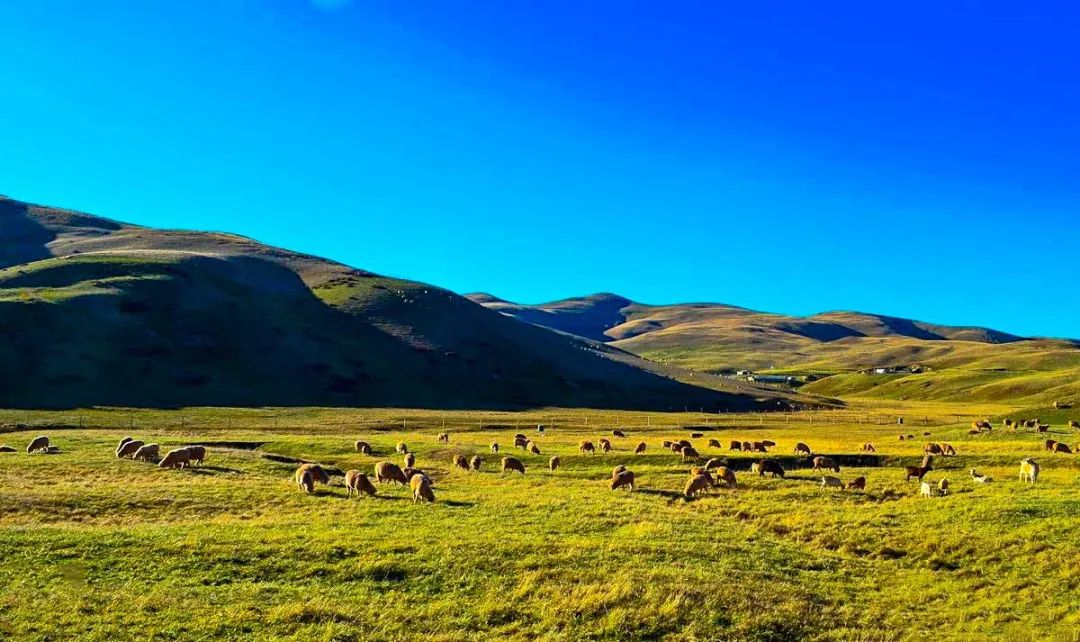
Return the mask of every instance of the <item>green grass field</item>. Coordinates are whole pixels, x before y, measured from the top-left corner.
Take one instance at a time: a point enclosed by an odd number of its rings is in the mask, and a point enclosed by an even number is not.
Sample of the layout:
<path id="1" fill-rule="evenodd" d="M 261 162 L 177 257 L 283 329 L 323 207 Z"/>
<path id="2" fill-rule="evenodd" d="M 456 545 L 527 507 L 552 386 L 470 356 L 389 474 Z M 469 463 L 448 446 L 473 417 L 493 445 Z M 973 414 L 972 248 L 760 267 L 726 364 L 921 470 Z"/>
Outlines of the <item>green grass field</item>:
<path id="1" fill-rule="evenodd" d="M 61 414 L 0 411 L 1 441 L 20 449 L 0 458 L 0 639 L 115 640 L 279 639 L 328 640 L 466 639 L 733 640 L 1077 639 L 1080 572 L 1080 458 L 1043 452 L 1042 435 L 998 429 L 988 435 L 967 435 L 971 419 L 1012 413 L 1008 406 L 866 401 L 843 410 L 781 415 L 670 415 L 553 410 L 519 414 L 265 409 L 157 411 L 94 410 Z M 774 457 L 789 457 L 797 440 L 824 454 L 855 455 L 867 440 L 878 446 L 878 465 L 841 470 L 843 480 L 866 476 L 867 492 L 823 490 L 808 469 L 792 469 L 785 479 L 761 478 L 739 471 L 739 486 L 688 502 L 680 496 L 690 466 L 660 447 L 661 440 L 688 437 L 693 425 L 707 434 L 694 442 L 705 456 L 728 456 L 741 469 L 758 456 L 727 453 L 729 439 L 775 440 Z M 377 498 L 347 499 L 340 476 L 309 497 L 290 480 L 295 466 L 265 459 L 275 454 L 370 472 L 377 461 L 402 461 L 392 448 L 399 440 L 408 443 L 435 482 L 436 504 L 414 505 L 406 488 L 386 485 Z M 215 442 L 204 467 L 176 471 L 114 457 L 115 443 L 126 434 L 167 447 Z M 953 483 L 950 496 L 919 499 L 916 482 L 905 483 L 899 466 L 918 463 L 926 441 L 949 441 L 960 452 L 926 477 Z M 608 436 L 617 425 L 628 433 L 609 454 L 579 455 L 577 441 Z M 634 493 L 608 491 L 607 481 L 615 464 L 626 464 L 639 478 Z M 490 442 L 527 463 L 527 475 L 501 475 Z M 1029 454 L 1040 459 L 1043 478 L 1033 487 L 1017 481 L 1018 461 Z M 27 456 L 24 445 L 37 434 L 49 434 L 61 454 Z M 514 451 L 512 434 L 519 430 L 536 437 L 542 456 Z M 451 459 L 458 453 L 485 457 L 481 473 L 454 470 Z M 1080 439 L 1060 422 L 1049 436 L 1073 445 Z M 895 417 L 902 413 L 915 440 L 899 442 Z M 991 485 L 975 485 L 966 472 L 972 466 L 996 479 Z M 354 452 L 353 441 L 363 438 L 376 448 L 371 458 Z M 546 470 L 551 454 L 563 458 L 560 471 Z M 724 452 L 705 447 L 709 437 L 722 440 Z M 640 440 L 650 447 L 645 455 L 630 454 Z M 445 425 L 451 444 L 435 443 Z M 555 425 L 537 436 L 535 424 Z"/>

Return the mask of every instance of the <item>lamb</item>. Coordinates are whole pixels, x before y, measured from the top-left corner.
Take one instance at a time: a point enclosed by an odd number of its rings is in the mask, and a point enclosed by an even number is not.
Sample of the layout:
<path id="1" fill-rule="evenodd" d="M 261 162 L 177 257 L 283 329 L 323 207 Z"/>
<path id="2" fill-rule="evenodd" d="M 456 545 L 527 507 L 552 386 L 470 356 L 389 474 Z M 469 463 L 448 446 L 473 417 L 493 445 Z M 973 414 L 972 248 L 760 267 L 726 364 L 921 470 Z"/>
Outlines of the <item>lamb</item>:
<path id="1" fill-rule="evenodd" d="M 734 451 L 742 451 L 742 442 L 734 440 L 732 440 L 729 445 L 729 450 Z"/>
<path id="2" fill-rule="evenodd" d="M 482 466 L 482 458 L 477 455 L 470 458 L 470 466 L 473 471 L 480 471 Z"/>
<path id="3" fill-rule="evenodd" d="M 432 489 L 430 479 L 424 475 L 416 475 L 410 480 L 409 484 L 412 490 L 414 503 L 420 502 L 435 503 L 435 496 Z"/>
<path id="4" fill-rule="evenodd" d="M 454 463 L 457 468 L 467 471 L 471 469 L 469 463 L 467 459 L 464 455 L 456 455 L 454 459 Z"/>
<path id="5" fill-rule="evenodd" d="M 190 452 L 189 465 L 198 464 L 202 464 L 206 457 L 206 449 L 204 446 L 196 445 L 184 447 Z"/>
<path id="6" fill-rule="evenodd" d="M 824 456 L 817 456 L 813 458 L 813 472 L 819 472 L 824 469 L 829 469 L 836 473 L 840 473 L 840 467 L 831 458 Z"/>
<path id="7" fill-rule="evenodd" d="M 503 473 L 517 471 L 524 475 L 525 473 L 525 466 L 521 461 L 513 457 L 504 457 L 501 462 L 502 466 L 501 468 Z"/>
<path id="8" fill-rule="evenodd" d="M 560 467 L 561 461 L 560 456 L 552 456 L 549 461 L 549 469 L 552 471 L 556 471 Z"/>
<path id="9" fill-rule="evenodd" d="M 406 444 L 400 441 L 395 447 L 395 451 L 399 454 L 408 454 L 409 450 Z"/>
<path id="10" fill-rule="evenodd" d="M 866 483 L 865 477 L 861 476 L 856 478 L 847 484 L 846 488 L 849 490 L 858 490 L 865 491 Z"/>
<path id="11" fill-rule="evenodd" d="M 438 443 L 447 444 L 449 443 L 449 434 L 445 432 L 437 434 L 437 439 Z"/>
<path id="12" fill-rule="evenodd" d="M 1020 480 L 1029 482 L 1032 484 L 1036 483 L 1040 470 L 1039 464 L 1033 458 L 1029 457 L 1021 460 L 1020 471 Z"/>
<path id="13" fill-rule="evenodd" d="M 727 487 L 732 489 L 736 487 L 737 483 L 735 473 L 729 468 L 725 466 L 722 466 L 716 469 L 716 478 L 718 482 L 722 481 Z"/>
<path id="14" fill-rule="evenodd" d="M 715 439 L 709 439 L 708 442 L 708 447 L 712 448 L 716 448 L 718 449 L 722 448 L 721 444 L 719 440 L 714 438 Z"/>
<path id="15" fill-rule="evenodd" d="M 347 491 L 347 495 L 351 497 L 354 492 L 358 497 L 363 493 L 372 496 L 376 496 L 377 490 L 370 480 L 367 475 L 357 470 L 348 470 L 345 476 L 345 484 Z"/>
<path id="16" fill-rule="evenodd" d="M 414 467 L 416 459 L 414 453 L 407 453 L 404 458 L 404 463 L 405 467 L 410 468 Z"/>
<path id="17" fill-rule="evenodd" d="M 631 492 L 634 490 L 634 486 L 635 480 L 633 472 L 625 470 L 612 478 L 610 484 L 610 489 L 613 491 L 621 488 L 625 488 Z"/>
<path id="18" fill-rule="evenodd" d="M 706 492 L 713 486 L 710 479 L 703 475 L 698 475 L 689 480 L 684 490 L 684 494 L 687 500 L 694 498 L 698 494 Z"/>
<path id="19" fill-rule="evenodd" d="M 633 454 L 642 454 L 646 452 L 646 447 L 647 447 L 645 442 L 640 442 L 636 447 Z"/>
<path id="20" fill-rule="evenodd" d="M 39 436 L 32 440 L 27 446 L 26 451 L 28 454 L 36 452 L 47 452 L 49 448 L 50 444 L 49 438 L 46 436 Z"/>
<path id="21" fill-rule="evenodd" d="M 938 483 L 937 489 L 940 496 L 947 496 L 949 491 L 949 483 L 946 478 L 942 478 Z"/>
<path id="22" fill-rule="evenodd" d="M 143 441 L 139 440 L 129 440 L 129 441 L 122 443 L 117 449 L 115 454 L 117 458 L 125 458 L 130 457 L 136 453 L 141 447 L 145 445 Z"/>
<path id="23" fill-rule="evenodd" d="M 844 483 L 839 478 L 832 476 L 823 476 L 821 486 L 823 488 L 837 488 L 842 490 L 844 487 Z"/>
<path id="24" fill-rule="evenodd" d="M 804 443 L 800 442 L 796 444 L 794 450 L 794 454 L 804 454 L 807 456 L 812 456 L 812 452 L 809 446 Z"/>
<path id="25" fill-rule="evenodd" d="M 1054 445 L 1054 453 L 1072 454 L 1072 451 L 1069 446 L 1063 443 L 1059 442 Z"/>
<path id="26" fill-rule="evenodd" d="M 932 498 L 934 495 L 934 487 L 928 482 L 922 482 L 920 488 L 920 497 Z"/>
<path id="27" fill-rule="evenodd" d="M 185 448 L 180 448 L 169 451 L 159 463 L 159 467 L 164 468 L 184 468 L 189 464 L 191 453 Z"/>
<path id="28" fill-rule="evenodd" d="M 355 450 L 360 453 L 364 455 L 371 455 L 372 451 L 371 446 L 366 442 L 361 440 L 355 442 Z"/>
<path id="29" fill-rule="evenodd" d="M 990 483 L 993 481 L 991 477 L 986 476 L 980 473 L 974 469 L 970 469 L 969 473 L 972 479 L 977 483 Z"/>
<path id="30" fill-rule="evenodd" d="M 147 444 L 140 447 L 134 454 L 132 458 L 135 460 L 144 461 L 156 461 L 159 456 L 159 444 Z"/>
<path id="31" fill-rule="evenodd" d="M 496 442 L 492 442 L 490 446 L 490 448 L 491 452 L 497 454 L 499 451 L 499 444 Z"/>
<path id="32" fill-rule="evenodd" d="M 297 486 L 307 494 L 312 494 L 314 491 L 314 480 L 311 471 L 306 470 L 301 473 L 297 479 Z"/>
<path id="33" fill-rule="evenodd" d="M 696 460 L 700 459 L 700 454 L 692 447 L 684 447 L 682 451 L 682 457 L 683 461 Z"/>
<path id="34" fill-rule="evenodd" d="M 609 452 L 613 449 L 611 443 L 607 438 L 602 438 L 598 441 L 601 451 L 605 453 Z"/>
<path id="35" fill-rule="evenodd" d="M 408 484 L 408 479 L 401 468 L 391 462 L 379 462 L 374 466 L 375 476 L 378 483 L 391 482 L 395 482 L 404 486 Z"/>
<path id="36" fill-rule="evenodd" d="M 612 431 L 612 436 L 622 438 L 626 437 L 625 433 L 622 431 L 617 429 Z"/>
<path id="37" fill-rule="evenodd" d="M 862 451 L 865 452 L 872 453 L 876 452 L 876 450 L 872 443 L 866 442 L 862 447 Z"/>
<path id="38" fill-rule="evenodd" d="M 121 458 L 120 452 L 126 444 L 134 439 L 129 436 L 121 439 L 121 440 L 115 450 L 117 458 Z"/>
<path id="39" fill-rule="evenodd" d="M 596 450 L 594 444 L 590 441 L 581 441 L 579 444 L 579 451 L 583 454 L 595 454 Z"/>
<path id="40" fill-rule="evenodd" d="M 774 477 L 779 477 L 783 478 L 786 475 L 784 469 L 778 461 L 762 459 L 756 465 L 758 469 L 758 475 L 763 478 L 767 472 Z"/>
<path id="41" fill-rule="evenodd" d="M 532 454 L 540 456 L 541 452 L 538 446 L 535 442 L 529 441 L 526 450 Z"/>
<path id="42" fill-rule="evenodd" d="M 933 470 L 932 465 L 932 457 L 926 454 L 920 466 L 905 466 L 905 472 L 906 474 L 905 481 L 910 481 L 911 478 L 914 477 L 921 481 L 928 471 Z"/>

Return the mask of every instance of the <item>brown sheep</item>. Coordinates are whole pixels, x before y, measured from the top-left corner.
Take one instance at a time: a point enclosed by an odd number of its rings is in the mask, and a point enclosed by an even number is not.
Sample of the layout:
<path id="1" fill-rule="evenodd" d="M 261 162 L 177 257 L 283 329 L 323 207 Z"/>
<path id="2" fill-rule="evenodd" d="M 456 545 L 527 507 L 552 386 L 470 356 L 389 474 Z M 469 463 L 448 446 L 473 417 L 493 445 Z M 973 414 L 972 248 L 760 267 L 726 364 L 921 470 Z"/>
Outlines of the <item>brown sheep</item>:
<path id="1" fill-rule="evenodd" d="M 490 448 L 491 452 L 497 454 L 499 451 L 499 444 L 496 442 L 492 442 L 490 446 Z"/>
<path id="2" fill-rule="evenodd" d="M 731 440 L 729 446 L 729 451 L 742 451 L 742 442 L 734 440 Z"/>
<path id="3" fill-rule="evenodd" d="M 118 447 L 116 451 L 116 458 L 123 458 L 130 457 L 133 455 L 144 445 L 144 442 L 140 440 L 129 440 Z"/>
<path id="4" fill-rule="evenodd" d="M 692 439 L 697 439 L 701 438 L 705 435 L 704 434 L 700 432 L 695 432 L 690 434 Z"/>
<path id="5" fill-rule="evenodd" d="M 467 459 L 464 455 L 456 455 L 454 459 L 454 463 L 456 467 L 463 470 L 468 471 L 470 470 L 470 465 Z"/>
<path id="6" fill-rule="evenodd" d="M 862 452 L 875 453 L 876 450 L 872 443 L 866 442 L 862 447 Z"/>
<path id="7" fill-rule="evenodd" d="M 785 471 L 778 461 L 762 459 L 757 462 L 758 472 L 759 476 L 764 477 L 766 473 L 771 474 L 774 478 L 778 476 L 782 478 L 785 476 Z"/>
<path id="8" fill-rule="evenodd" d="M 406 468 L 401 471 L 406 481 L 410 481 L 414 476 L 420 475 L 427 476 L 423 470 L 415 468 Z"/>
<path id="9" fill-rule="evenodd" d="M 481 457 L 475 454 L 470 460 L 470 466 L 473 471 L 480 471 L 482 466 L 483 461 Z"/>
<path id="10" fill-rule="evenodd" d="M 866 485 L 866 481 L 865 477 L 860 476 L 848 483 L 846 488 L 849 490 L 865 490 Z"/>
<path id="11" fill-rule="evenodd" d="M 362 493 L 371 496 L 376 496 L 377 490 L 370 480 L 367 475 L 357 470 L 348 470 L 345 476 L 345 484 L 348 496 L 350 496 L 354 493 L 359 497 Z"/>
<path id="12" fill-rule="evenodd" d="M 683 439 L 684 440 L 679 440 L 677 443 L 683 448 L 693 447 L 693 443 L 691 441 Z"/>
<path id="13" fill-rule="evenodd" d="M 404 463 L 405 467 L 410 468 L 415 467 L 416 458 L 414 453 L 409 452 L 405 455 L 404 459 Z"/>
<path id="14" fill-rule="evenodd" d="M 621 488 L 625 488 L 631 492 L 634 490 L 635 477 L 632 471 L 625 470 L 612 478 L 610 484 L 610 489 L 613 491 Z"/>
<path id="15" fill-rule="evenodd" d="M 1063 443 L 1059 442 L 1055 444 L 1054 451 L 1056 453 L 1071 454 L 1072 452 L 1069 446 Z"/>
<path id="16" fill-rule="evenodd" d="M 769 440 L 763 440 L 761 443 L 767 448 L 772 448 L 776 446 L 776 442 Z"/>
<path id="17" fill-rule="evenodd" d="M 527 451 L 534 455 L 541 455 L 541 450 L 535 442 L 529 441 L 527 445 Z"/>
<path id="18" fill-rule="evenodd" d="M 836 473 L 840 473 L 840 467 L 831 458 L 823 456 L 817 456 L 813 458 L 813 472 L 819 472 L 824 469 L 831 470 Z"/>
<path id="19" fill-rule="evenodd" d="M 514 441 L 514 447 L 516 448 L 527 449 L 530 440 L 523 435 L 516 435 Z"/>
<path id="20" fill-rule="evenodd" d="M 168 452 L 158 465 L 162 468 L 183 468 L 188 465 L 191 455 L 189 451 L 185 448 L 179 448 Z"/>
<path id="21" fill-rule="evenodd" d="M 618 465 L 613 468 L 612 475 L 613 478 L 617 476 L 621 473 L 626 471 L 627 469 L 625 465 Z"/>
<path id="22" fill-rule="evenodd" d="M 699 453 L 692 447 L 684 447 L 681 452 L 683 461 L 695 460 L 699 460 L 701 457 Z"/>
<path id="23" fill-rule="evenodd" d="M 752 448 L 752 452 L 763 453 L 767 453 L 767 446 L 762 442 L 752 442 L 751 444 Z"/>
<path id="24" fill-rule="evenodd" d="M 502 464 L 501 468 L 503 473 L 517 471 L 524 475 L 526 471 L 523 463 L 519 460 L 513 457 L 503 457 L 501 464 Z"/>
<path id="25" fill-rule="evenodd" d="M 942 455 L 943 451 L 942 447 L 938 444 L 934 443 L 929 443 L 924 446 L 924 453 L 932 455 Z"/>
<path id="26" fill-rule="evenodd" d="M 723 447 L 718 439 L 713 438 L 708 440 L 708 447 L 719 449 Z"/>
<path id="27" fill-rule="evenodd" d="M 636 447 L 633 454 L 642 454 L 646 452 L 647 447 L 645 442 L 640 442 Z"/>
<path id="28" fill-rule="evenodd" d="M 754 448 L 752 442 L 748 441 L 742 441 L 742 450 L 745 452 L 753 452 Z"/>
<path id="29" fill-rule="evenodd" d="M 664 440 L 662 443 L 662 448 L 665 449 L 669 449 L 671 448 L 672 442 L 668 440 Z"/>
<path id="30" fill-rule="evenodd" d="M 49 438 L 46 436 L 39 436 L 32 440 L 28 445 L 26 449 L 26 453 L 43 452 L 47 452 L 49 448 L 50 444 Z"/>
<path id="31" fill-rule="evenodd" d="M 718 483 L 722 481 L 728 488 L 732 489 L 736 488 L 737 484 L 736 477 L 734 471 L 724 465 L 715 470 Z"/>
<path id="32" fill-rule="evenodd" d="M 134 453 L 132 458 L 135 460 L 144 461 L 155 461 L 159 456 L 160 449 L 158 444 L 147 444 L 142 446 Z"/>
<path id="33" fill-rule="evenodd" d="M 899 434 L 899 441 L 905 441 L 905 437 L 902 433 L 900 436 Z"/>
<path id="34" fill-rule="evenodd" d="M 615 437 L 622 438 L 626 437 L 625 433 L 622 431 L 617 429 L 612 431 L 612 436 Z"/>
<path id="35" fill-rule="evenodd" d="M 316 464 L 307 463 L 299 466 L 295 474 L 296 479 L 299 480 L 300 476 L 306 471 L 309 471 L 312 477 L 314 483 L 330 484 L 330 480 L 329 476 L 323 468 Z"/>
<path id="36" fill-rule="evenodd" d="M 355 442 L 355 450 L 360 453 L 364 455 L 371 455 L 372 451 L 371 446 L 366 442 L 361 440 Z"/>
<path id="37" fill-rule="evenodd" d="M 438 434 L 437 439 L 438 443 L 447 444 L 449 443 L 449 434 L 445 432 Z"/>
<path id="38" fill-rule="evenodd" d="M 941 444 L 942 448 L 942 455 L 951 457 L 957 455 L 955 448 L 951 445 L 947 443 Z"/>
<path id="39" fill-rule="evenodd" d="M 408 454 L 409 450 L 406 444 L 400 441 L 395 448 L 395 452 L 399 454 Z"/>
<path id="40" fill-rule="evenodd" d="M 306 470 L 299 474 L 297 481 L 298 487 L 306 493 L 311 495 L 314 491 L 314 482 L 312 473 L 308 470 Z"/>
<path id="41" fill-rule="evenodd" d="M 687 500 L 693 499 L 698 494 L 707 492 L 713 485 L 712 480 L 704 475 L 698 475 L 689 480 L 684 490 L 684 494 Z"/>
<path id="42" fill-rule="evenodd" d="M 598 440 L 600 450 L 606 454 L 612 450 L 612 446 L 610 441 L 606 438 L 602 438 Z"/>
<path id="43" fill-rule="evenodd" d="M 552 471 L 556 471 L 559 467 L 561 463 L 561 460 L 559 456 L 552 456 L 549 461 L 549 469 Z"/>
<path id="44" fill-rule="evenodd" d="M 414 476 L 409 483 L 412 490 L 414 503 L 421 502 L 433 503 L 436 501 L 434 493 L 431 486 L 431 480 L 423 474 Z"/>
<path id="45" fill-rule="evenodd" d="M 516 441 L 517 439 L 526 440 L 529 438 L 524 434 L 522 433 L 515 433 L 514 437 Z"/>
<path id="46" fill-rule="evenodd" d="M 670 450 L 674 453 L 681 453 L 684 447 L 682 443 L 678 442 L 674 442 L 670 444 Z"/>
<path id="47" fill-rule="evenodd" d="M 919 466 L 905 466 L 905 481 L 910 481 L 911 478 L 916 478 L 921 482 L 923 478 L 929 471 L 933 470 L 932 463 L 932 457 L 928 455 L 925 455 L 922 464 Z"/>
<path id="48" fill-rule="evenodd" d="M 590 441 L 581 441 L 579 444 L 579 451 L 583 454 L 595 454 L 596 450 L 594 444 Z"/>
<path id="49" fill-rule="evenodd" d="M 134 439 L 129 436 L 121 439 L 121 440 L 115 450 L 117 458 L 120 458 L 122 456 L 119 453 L 125 444 L 133 440 Z"/>
<path id="50" fill-rule="evenodd" d="M 391 482 L 395 482 L 404 486 L 408 484 L 408 479 L 405 475 L 402 469 L 392 462 L 380 462 L 375 465 L 374 471 L 376 479 L 378 483 Z"/>
<path id="51" fill-rule="evenodd" d="M 184 447 L 190 452 L 189 466 L 196 463 L 201 465 L 205 460 L 207 452 L 205 446 L 196 445 Z"/>
<path id="52" fill-rule="evenodd" d="M 1045 450 L 1052 453 L 1055 449 L 1058 442 L 1052 439 L 1047 439 L 1044 443 Z"/>
<path id="53" fill-rule="evenodd" d="M 800 442 L 796 444 L 794 450 L 794 454 L 804 454 L 807 456 L 812 456 L 812 452 L 809 446 L 804 443 Z"/>

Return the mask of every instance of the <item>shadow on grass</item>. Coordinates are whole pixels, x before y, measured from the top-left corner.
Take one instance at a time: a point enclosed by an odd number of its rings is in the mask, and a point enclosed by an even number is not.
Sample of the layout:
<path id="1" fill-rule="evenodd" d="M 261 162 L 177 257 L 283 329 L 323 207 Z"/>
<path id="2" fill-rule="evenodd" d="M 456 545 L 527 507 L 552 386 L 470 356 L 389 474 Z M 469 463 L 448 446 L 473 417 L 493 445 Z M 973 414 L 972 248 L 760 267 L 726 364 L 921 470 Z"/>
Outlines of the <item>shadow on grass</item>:
<path id="1" fill-rule="evenodd" d="M 639 488 L 635 488 L 634 493 L 638 493 L 646 495 L 651 495 L 663 497 L 667 499 L 672 500 L 684 498 L 684 494 L 678 491 L 670 490 Z"/>

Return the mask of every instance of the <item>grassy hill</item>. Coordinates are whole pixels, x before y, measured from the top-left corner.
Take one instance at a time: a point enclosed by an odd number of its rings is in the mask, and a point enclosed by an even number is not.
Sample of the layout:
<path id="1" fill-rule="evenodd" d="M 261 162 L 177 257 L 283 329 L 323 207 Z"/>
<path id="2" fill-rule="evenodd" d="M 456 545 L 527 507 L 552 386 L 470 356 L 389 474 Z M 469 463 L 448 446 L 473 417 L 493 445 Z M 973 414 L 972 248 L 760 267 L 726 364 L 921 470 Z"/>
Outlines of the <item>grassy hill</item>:
<path id="1" fill-rule="evenodd" d="M 158 406 L 199 405 L 297 405 L 447 407 L 458 408 L 562 406 L 631 407 L 662 409 L 771 407 L 795 398 L 653 364 L 617 349 L 519 323 L 443 289 L 420 283 L 383 277 L 326 260 L 270 247 L 236 235 L 147 229 L 74 212 L 0 199 L 0 332 L 17 340 L 0 342 L 0 406 L 53 408 L 95 405 Z"/>

